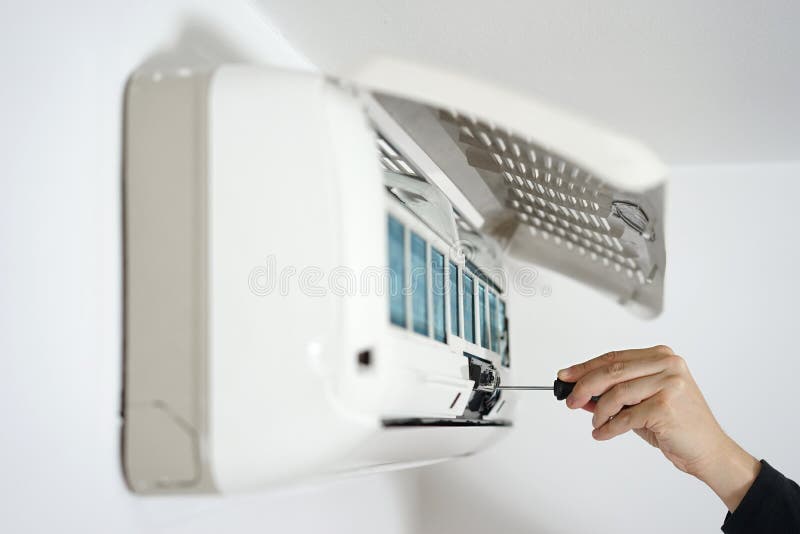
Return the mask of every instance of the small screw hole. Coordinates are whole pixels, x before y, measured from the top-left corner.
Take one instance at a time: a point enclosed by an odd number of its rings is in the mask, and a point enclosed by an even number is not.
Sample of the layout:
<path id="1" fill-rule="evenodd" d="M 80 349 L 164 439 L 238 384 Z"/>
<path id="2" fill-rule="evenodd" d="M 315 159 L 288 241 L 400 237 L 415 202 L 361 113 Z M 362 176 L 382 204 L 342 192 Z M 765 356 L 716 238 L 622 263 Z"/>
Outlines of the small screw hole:
<path id="1" fill-rule="evenodd" d="M 369 367 L 372 363 L 372 356 L 370 350 L 366 350 L 359 352 L 357 356 L 357 360 L 359 365 L 365 367 Z"/>

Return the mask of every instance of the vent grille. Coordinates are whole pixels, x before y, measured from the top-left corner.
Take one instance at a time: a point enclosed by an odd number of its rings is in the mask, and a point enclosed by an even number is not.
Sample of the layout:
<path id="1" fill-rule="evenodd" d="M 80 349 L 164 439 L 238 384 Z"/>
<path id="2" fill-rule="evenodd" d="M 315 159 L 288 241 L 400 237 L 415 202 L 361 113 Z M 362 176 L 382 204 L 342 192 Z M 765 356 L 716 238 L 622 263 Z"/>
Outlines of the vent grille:
<path id="1" fill-rule="evenodd" d="M 634 224 L 619 216 L 617 201 L 619 193 L 600 179 L 571 162 L 561 158 L 535 143 L 470 117 L 450 111 L 439 110 L 439 118 L 464 154 L 469 165 L 475 169 L 502 203 L 513 211 L 519 222 L 530 227 L 531 234 L 605 266 L 623 276 L 643 284 L 650 283 L 648 258 L 641 258 L 639 251 L 644 243 L 636 243 L 652 235 L 651 229 L 634 228 Z M 627 205 L 634 206 L 643 215 L 639 219 L 647 220 L 645 212 L 634 201 L 628 200 Z"/>
<path id="2" fill-rule="evenodd" d="M 387 171 L 416 178 L 422 178 L 420 174 L 383 136 L 377 136 L 377 143 L 379 154 L 379 159 L 383 168 Z"/>

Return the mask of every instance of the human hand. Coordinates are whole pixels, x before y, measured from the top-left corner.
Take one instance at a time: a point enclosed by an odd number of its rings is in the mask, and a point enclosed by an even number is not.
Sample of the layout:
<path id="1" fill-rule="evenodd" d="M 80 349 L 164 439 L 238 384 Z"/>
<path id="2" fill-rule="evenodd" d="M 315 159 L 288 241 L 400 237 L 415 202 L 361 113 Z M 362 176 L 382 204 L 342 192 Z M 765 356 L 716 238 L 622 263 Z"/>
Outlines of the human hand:
<path id="1" fill-rule="evenodd" d="M 758 473 L 761 464 L 725 434 L 711 412 L 703 396 L 689 371 L 685 361 L 664 345 L 650 348 L 612 352 L 559 371 L 558 379 L 576 383 L 566 402 L 571 409 L 583 408 L 593 413 L 593 437 L 598 440 L 607 440 L 631 430 L 658 449 L 679 469 L 704 481 L 716 492 L 732 512 L 736 508 Z M 590 397 L 603 395 L 595 404 Z"/>

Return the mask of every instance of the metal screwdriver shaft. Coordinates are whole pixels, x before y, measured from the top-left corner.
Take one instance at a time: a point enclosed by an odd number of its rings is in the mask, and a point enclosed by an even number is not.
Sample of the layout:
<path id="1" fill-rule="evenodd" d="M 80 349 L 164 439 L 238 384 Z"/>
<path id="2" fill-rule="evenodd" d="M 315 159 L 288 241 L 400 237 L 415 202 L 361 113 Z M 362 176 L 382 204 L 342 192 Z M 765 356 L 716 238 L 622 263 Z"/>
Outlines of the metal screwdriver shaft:
<path id="1" fill-rule="evenodd" d="M 556 379 L 553 384 L 553 386 L 508 386 L 498 385 L 496 389 L 505 390 L 536 390 L 553 391 L 556 399 L 560 401 L 565 399 L 572 391 L 576 383 L 562 381 L 561 379 Z M 592 399 L 595 402 L 599 400 L 600 396 L 593 396 Z"/>
<path id="2" fill-rule="evenodd" d="M 475 389 L 487 393 L 496 393 L 503 390 L 551 391 L 553 391 L 555 398 L 560 401 L 566 399 L 571 393 L 576 383 L 563 381 L 557 378 L 554 382 L 552 386 L 543 386 L 501 385 L 500 377 L 496 370 L 490 363 L 481 367 L 475 366 L 477 369 L 470 369 L 471 377 L 475 382 Z M 600 396 L 596 396 L 591 399 L 596 402 Z"/>
<path id="3" fill-rule="evenodd" d="M 555 388 L 552 386 L 500 386 L 496 389 L 505 390 L 552 390 Z"/>

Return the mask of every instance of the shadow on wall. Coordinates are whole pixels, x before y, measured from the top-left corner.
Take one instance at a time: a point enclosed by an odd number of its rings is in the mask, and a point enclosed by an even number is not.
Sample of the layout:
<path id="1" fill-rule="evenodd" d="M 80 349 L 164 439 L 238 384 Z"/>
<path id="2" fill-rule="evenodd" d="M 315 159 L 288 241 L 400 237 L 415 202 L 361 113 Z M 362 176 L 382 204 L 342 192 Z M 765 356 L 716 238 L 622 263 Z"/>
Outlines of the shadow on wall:
<path id="1" fill-rule="evenodd" d="M 183 68 L 192 68 L 211 67 L 226 63 L 256 63 L 257 61 L 240 50 L 200 19 L 188 18 L 178 36 L 173 43 L 160 47 L 141 64 L 137 67 L 135 71 L 149 72 L 156 69 L 165 70 Z"/>

